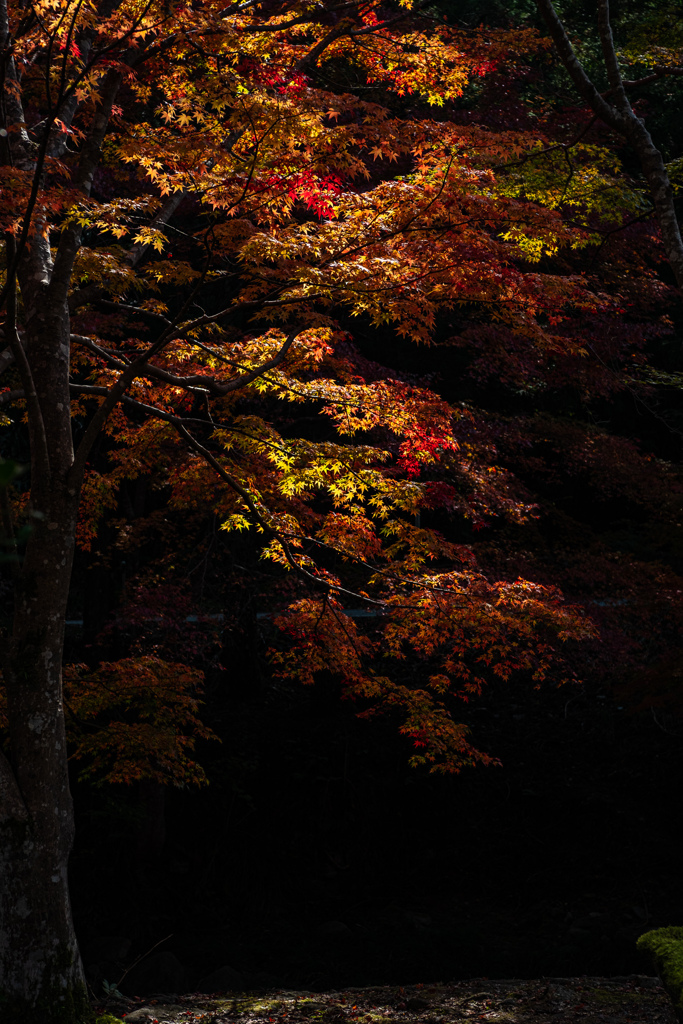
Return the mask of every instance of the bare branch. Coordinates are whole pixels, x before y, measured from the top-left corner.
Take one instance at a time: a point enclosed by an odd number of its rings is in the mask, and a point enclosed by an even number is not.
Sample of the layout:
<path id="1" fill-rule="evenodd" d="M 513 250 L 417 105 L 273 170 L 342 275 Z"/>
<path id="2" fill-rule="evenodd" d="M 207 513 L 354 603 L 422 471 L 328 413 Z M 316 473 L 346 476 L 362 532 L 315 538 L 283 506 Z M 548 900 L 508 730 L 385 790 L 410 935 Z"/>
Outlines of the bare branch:
<path id="1" fill-rule="evenodd" d="M 683 68 L 679 67 L 671 67 L 655 65 L 653 72 L 649 75 L 637 80 L 629 80 L 627 79 L 623 81 L 624 86 L 628 88 L 638 88 L 652 83 L 670 75 L 679 76 L 683 76 Z"/>
<path id="2" fill-rule="evenodd" d="M 625 91 L 623 82 L 614 45 L 609 12 L 609 0 L 599 0 L 598 11 L 598 24 L 604 60 L 612 94 L 615 98 L 618 107 L 623 114 L 632 115 L 633 111 Z"/>
<path id="3" fill-rule="evenodd" d="M 11 391 L 0 393 L 0 405 L 10 404 L 11 402 L 26 398 L 25 390 L 11 390 Z"/>
<path id="4" fill-rule="evenodd" d="M 552 0 L 536 0 L 537 6 L 548 28 L 563 63 L 580 95 L 605 123 L 619 131 L 624 129 L 623 120 L 618 111 L 604 99 L 586 73 L 575 52 L 563 25 L 555 10 Z"/>

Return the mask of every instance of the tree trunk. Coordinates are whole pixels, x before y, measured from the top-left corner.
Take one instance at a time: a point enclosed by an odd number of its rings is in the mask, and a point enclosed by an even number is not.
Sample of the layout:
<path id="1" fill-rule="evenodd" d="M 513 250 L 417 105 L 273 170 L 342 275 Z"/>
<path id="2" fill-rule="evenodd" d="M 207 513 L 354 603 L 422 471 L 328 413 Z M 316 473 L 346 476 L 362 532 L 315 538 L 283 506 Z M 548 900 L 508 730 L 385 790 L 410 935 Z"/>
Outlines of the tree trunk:
<path id="1" fill-rule="evenodd" d="M 3 120 L 0 163 L 34 172 L 34 187 L 21 233 L 6 232 L 5 243 L 7 278 L 2 290 L 7 303 L 3 325 L 24 391 L 31 455 L 31 498 L 32 528 L 24 558 L 14 571 L 14 618 L 12 636 L 2 651 L 9 725 L 9 756 L 0 752 L 0 1019 L 3 1024 L 83 1024 L 92 1017 L 72 920 L 67 878 L 68 860 L 74 836 L 74 816 L 68 778 L 62 688 L 64 628 L 74 549 L 76 520 L 83 474 L 92 442 L 119 392 L 91 425 L 79 459 L 74 459 L 71 422 L 69 289 L 82 232 L 78 224 L 64 225 L 52 235 L 41 214 L 40 197 L 45 165 L 38 156 L 60 156 L 64 143 L 59 132 L 53 141 L 47 126 L 44 144 L 33 146 L 26 131 L 19 76 L 15 72 L 7 1 L 0 0 L 0 114 Z M 99 96 L 71 184 L 89 195 L 116 93 L 124 77 L 118 68 L 111 68 L 98 83 Z M 60 112 L 61 123 L 75 105 L 61 104 L 51 93 L 49 105 Z M 53 254 L 49 243 L 59 240 Z"/>
<path id="2" fill-rule="evenodd" d="M 624 133 L 631 144 L 639 159 L 643 173 L 648 183 L 663 244 L 668 261 L 672 269 L 679 291 L 683 296 L 683 241 L 676 213 L 673 188 L 661 153 L 657 148 L 643 122 L 634 115 Z"/>
<path id="3" fill-rule="evenodd" d="M 3 658 L 9 723 L 9 757 L 0 754 L 0 1018 L 4 1024 L 83 1024 L 91 1015 L 72 919 L 67 878 L 68 860 L 74 836 L 73 810 L 68 778 L 62 691 L 62 661 L 65 618 L 73 558 L 79 486 L 68 477 L 73 463 L 69 392 L 69 321 L 65 298 L 54 300 L 49 293 L 50 250 L 36 238 L 20 272 L 25 313 L 24 347 L 14 347 L 23 367 L 32 451 L 31 486 L 32 530 L 23 559 L 15 573 L 13 634 Z"/>
<path id="4" fill-rule="evenodd" d="M 31 539 L 17 585 L 14 631 L 9 654 L 6 684 L 10 722 L 10 761 L 4 761 L 0 772 L 3 782 L 0 812 L 0 992 L 0 1017 L 5 1024 L 70 1024 L 85 1021 L 89 1013 L 85 982 L 73 927 L 66 871 L 74 833 L 73 812 L 68 780 L 61 684 L 61 661 L 64 623 L 73 552 L 74 501 L 66 502 L 55 500 Z"/>
<path id="5" fill-rule="evenodd" d="M 536 0 L 538 10 L 545 21 L 555 44 L 560 58 L 581 97 L 603 122 L 624 136 L 631 145 L 639 159 L 644 176 L 648 184 L 666 255 L 672 269 L 679 291 L 683 295 L 683 241 L 676 213 L 673 190 L 665 163 L 642 119 L 634 112 L 628 99 L 619 67 L 611 30 L 608 0 L 598 0 L 598 21 L 604 60 L 611 87 L 609 93 L 601 94 L 586 73 L 575 53 L 564 26 L 554 7 L 552 0 Z"/>

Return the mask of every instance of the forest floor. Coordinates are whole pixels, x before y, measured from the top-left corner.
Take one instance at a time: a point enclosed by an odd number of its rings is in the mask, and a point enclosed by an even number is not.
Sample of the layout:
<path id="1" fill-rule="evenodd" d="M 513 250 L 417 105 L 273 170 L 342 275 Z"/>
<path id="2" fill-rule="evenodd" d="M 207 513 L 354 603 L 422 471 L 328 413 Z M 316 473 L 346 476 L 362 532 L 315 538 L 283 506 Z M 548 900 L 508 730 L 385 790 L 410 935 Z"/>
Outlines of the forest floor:
<path id="1" fill-rule="evenodd" d="M 105 1009 L 123 1017 L 126 1024 L 348 1024 L 460 1024 L 465 1021 L 513 1024 L 568 1024 L 575 1021 L 590 1024 L 677 1024 L 672 1004 L 657 978 L 633 975 L 616 978 L 548 978 L 532 980 L 492 980 L 483 978 L 446 984 L 370 987 L 318 993 L 279 991 L 261 994 L 163 996 L 140 998 L 108 1003 Z"/>

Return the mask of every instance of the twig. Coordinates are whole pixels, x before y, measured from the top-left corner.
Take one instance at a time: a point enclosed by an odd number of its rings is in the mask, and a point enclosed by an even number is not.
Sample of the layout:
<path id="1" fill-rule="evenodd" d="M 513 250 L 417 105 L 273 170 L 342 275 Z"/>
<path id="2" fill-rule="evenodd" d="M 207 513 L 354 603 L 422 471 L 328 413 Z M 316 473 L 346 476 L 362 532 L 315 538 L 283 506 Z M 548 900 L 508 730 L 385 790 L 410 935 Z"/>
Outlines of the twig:
<path id="1" fill-rule="evenodd" d="M 140 962 L 148 956 L 155 949 L 164 942 L 173 937 L 173 932 L 160 940 L 144 953 L 137 957 L 137 958 L 124 972 L 116 984 L 117 989 L 130 971 Z"/>

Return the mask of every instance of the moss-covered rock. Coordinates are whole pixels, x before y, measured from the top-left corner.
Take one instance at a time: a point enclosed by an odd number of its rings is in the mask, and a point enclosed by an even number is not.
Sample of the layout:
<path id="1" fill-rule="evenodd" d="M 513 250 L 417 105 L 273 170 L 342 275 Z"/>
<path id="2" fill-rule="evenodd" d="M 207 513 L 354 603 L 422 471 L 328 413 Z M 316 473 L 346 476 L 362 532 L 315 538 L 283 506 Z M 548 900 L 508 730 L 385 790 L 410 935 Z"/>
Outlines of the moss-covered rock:
<path id="1" fill-rule="evenodd" d="M 649 956 L 672 1000 L 679 1020 L 683 1022 L 683 926 L 671 926 L 650 931 L 641 935 L 637 941 L 637 947 Z"/>

